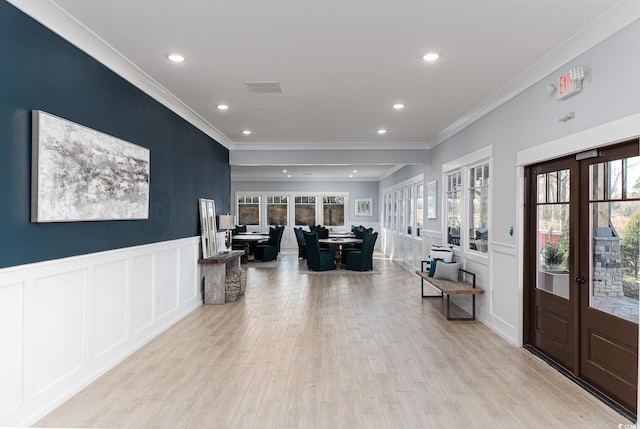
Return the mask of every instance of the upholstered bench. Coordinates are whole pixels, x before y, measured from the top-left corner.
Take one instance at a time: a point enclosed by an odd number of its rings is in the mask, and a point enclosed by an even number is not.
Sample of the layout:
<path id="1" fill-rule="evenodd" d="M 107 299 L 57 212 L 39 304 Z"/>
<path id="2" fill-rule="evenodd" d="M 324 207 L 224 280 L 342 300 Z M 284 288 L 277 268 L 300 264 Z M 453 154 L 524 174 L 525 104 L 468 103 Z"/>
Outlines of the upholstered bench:
<path id="1" fill-rule="evenodd" d="M 458 280 L 454 280 L 430 277 L 428 271 L 425 271 L 425 264 L 430 261 L 422 261 L 422 270 L 415 273 L 421 278 L 422 298 L 443 298 L 446 293 L 447 307 L 447 320 L 475 320 L 475 295 L 485 294 L 483 290 L 476 287 L 476 274 L 461 268 L 458 269 Z M 472 301 L 472 313 L 471 317 L 460 317 L 452 318 L 450 315 L 450 295 L 471 295 Z M 440 290 L 440 295 L 424 295 L 424 283 L 425 281 L 432 286 Z M 467 281 L 465 277 L 469 277 L 471 281 Z"/>

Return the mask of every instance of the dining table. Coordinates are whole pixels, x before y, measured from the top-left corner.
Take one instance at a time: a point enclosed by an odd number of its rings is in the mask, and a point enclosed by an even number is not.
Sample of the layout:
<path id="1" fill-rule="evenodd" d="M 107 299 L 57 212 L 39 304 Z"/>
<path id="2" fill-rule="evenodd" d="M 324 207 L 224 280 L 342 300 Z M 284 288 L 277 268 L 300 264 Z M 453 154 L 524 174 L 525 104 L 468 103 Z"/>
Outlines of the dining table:
<path id="1" fill-rule="evenodd" d="M 345 245 L 361 244 L 364 240 L 355 238 L 348 237 L 331 237 L 327 239 L 320 239 L 317 241 L 321 244 L 326 244 L 336 246 L 335 255 L 336 269 L 342 269 L 342 263 L 343 249 Z"/>
<path id="2" fill-rule="evenodd" d="M 355 234 L 353 232 L 349 231 L 330 231 L 329 234 L 329 238 L 354 238 Z"/>
<path id="3" fill-rule="evenodd" d="M 250 243 L 256 243 L 260 241 L 265 241 L 269 239 L 269 235 L 265 235 L 258 233 L 240 233 L 232 236 L 232 240 L 239 241 L 244 243 L 244 254 L 241 258 L 241 263 L 246 263 L 249 261 L 250 251 Z"/>

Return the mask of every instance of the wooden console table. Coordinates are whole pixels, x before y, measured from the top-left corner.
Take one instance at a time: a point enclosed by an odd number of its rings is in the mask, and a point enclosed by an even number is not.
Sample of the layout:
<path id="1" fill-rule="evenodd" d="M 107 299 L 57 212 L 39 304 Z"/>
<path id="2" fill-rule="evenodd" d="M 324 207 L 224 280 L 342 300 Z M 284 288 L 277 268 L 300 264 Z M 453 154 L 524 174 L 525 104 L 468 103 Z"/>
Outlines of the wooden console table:
<path id="1" fill-rule="evenodd" d="M 240 266 L 240 258 L 245 252 L 241 250 L 232 250 L 225 253 L 218 254 L 206 259 L 199 259 L 198 263 L 204 265 L 205 275 L 204 298 L 204 304 L 225 304 L 225 298 L 226 266 L 235 267 Z"/>

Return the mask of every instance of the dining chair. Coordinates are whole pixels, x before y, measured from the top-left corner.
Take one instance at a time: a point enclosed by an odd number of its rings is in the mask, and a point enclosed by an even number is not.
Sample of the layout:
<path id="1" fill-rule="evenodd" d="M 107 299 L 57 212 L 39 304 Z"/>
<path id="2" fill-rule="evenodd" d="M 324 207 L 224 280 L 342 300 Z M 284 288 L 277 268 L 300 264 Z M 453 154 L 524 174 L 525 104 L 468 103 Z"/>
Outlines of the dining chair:
<path id="1" fill-rule="evenodd" d="M 378 235 L 377 231 L 376 233 L 366 233 L 363 238 L 362 248 L 359 250 L 354 250 L 346 253 L 346 269 L 358 271 L 369 271 L 373 269 L 372 257 L 376 240 L 377 240 Z"/>
<path id="2" fill-rule="evenodd" d="M 284 227 L 270 227 L 269 233 L 269 237 L 268 241 L 264 242 L 264 241 L 258 243 L 255 248 L 254 254 L 255 259 L 260 260 L 264 262 L 275 260 L 280 250 L 280 245 L 282 236 L 284 231 Z"/>
<path id="3" fill-rule="evenodd" d="M 303 233 L 304 232 L 301 227 L 299 228 L 294 228 L 294 233 L 295 233 L 299 251 L 298 258 L 300 258 L 307 259 L 306 246 Z"/>
<path id="4" fill-rule="evenodd" d="M 307 265 L 310 270 L 317 271 L 323 271 L 334 270 L 336 269 L 335 260 L 335 246 L 330 246 L 329 249 L 321 249 L 318 240 L 318 236 L 316 232 L 308 233 L 303 231 L 303 234 L 305 242 L 307 257 Z"/>

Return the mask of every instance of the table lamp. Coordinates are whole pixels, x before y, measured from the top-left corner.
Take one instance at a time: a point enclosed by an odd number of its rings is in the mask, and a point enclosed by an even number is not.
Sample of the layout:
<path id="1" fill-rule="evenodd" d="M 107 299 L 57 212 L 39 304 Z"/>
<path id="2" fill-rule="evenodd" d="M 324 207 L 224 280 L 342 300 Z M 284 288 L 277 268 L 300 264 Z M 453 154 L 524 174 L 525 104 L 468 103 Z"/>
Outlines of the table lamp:
<path id="1" fill-rule="evenodd" d="M 230 234 L 231 230 L 235 227 L 235 216 L 228 214 L 224 215 L 219 215 L 219 229 L 226 230 L 225 237 L 225 245 L 227 249 L 231 247 L 231 239 Z"/>

